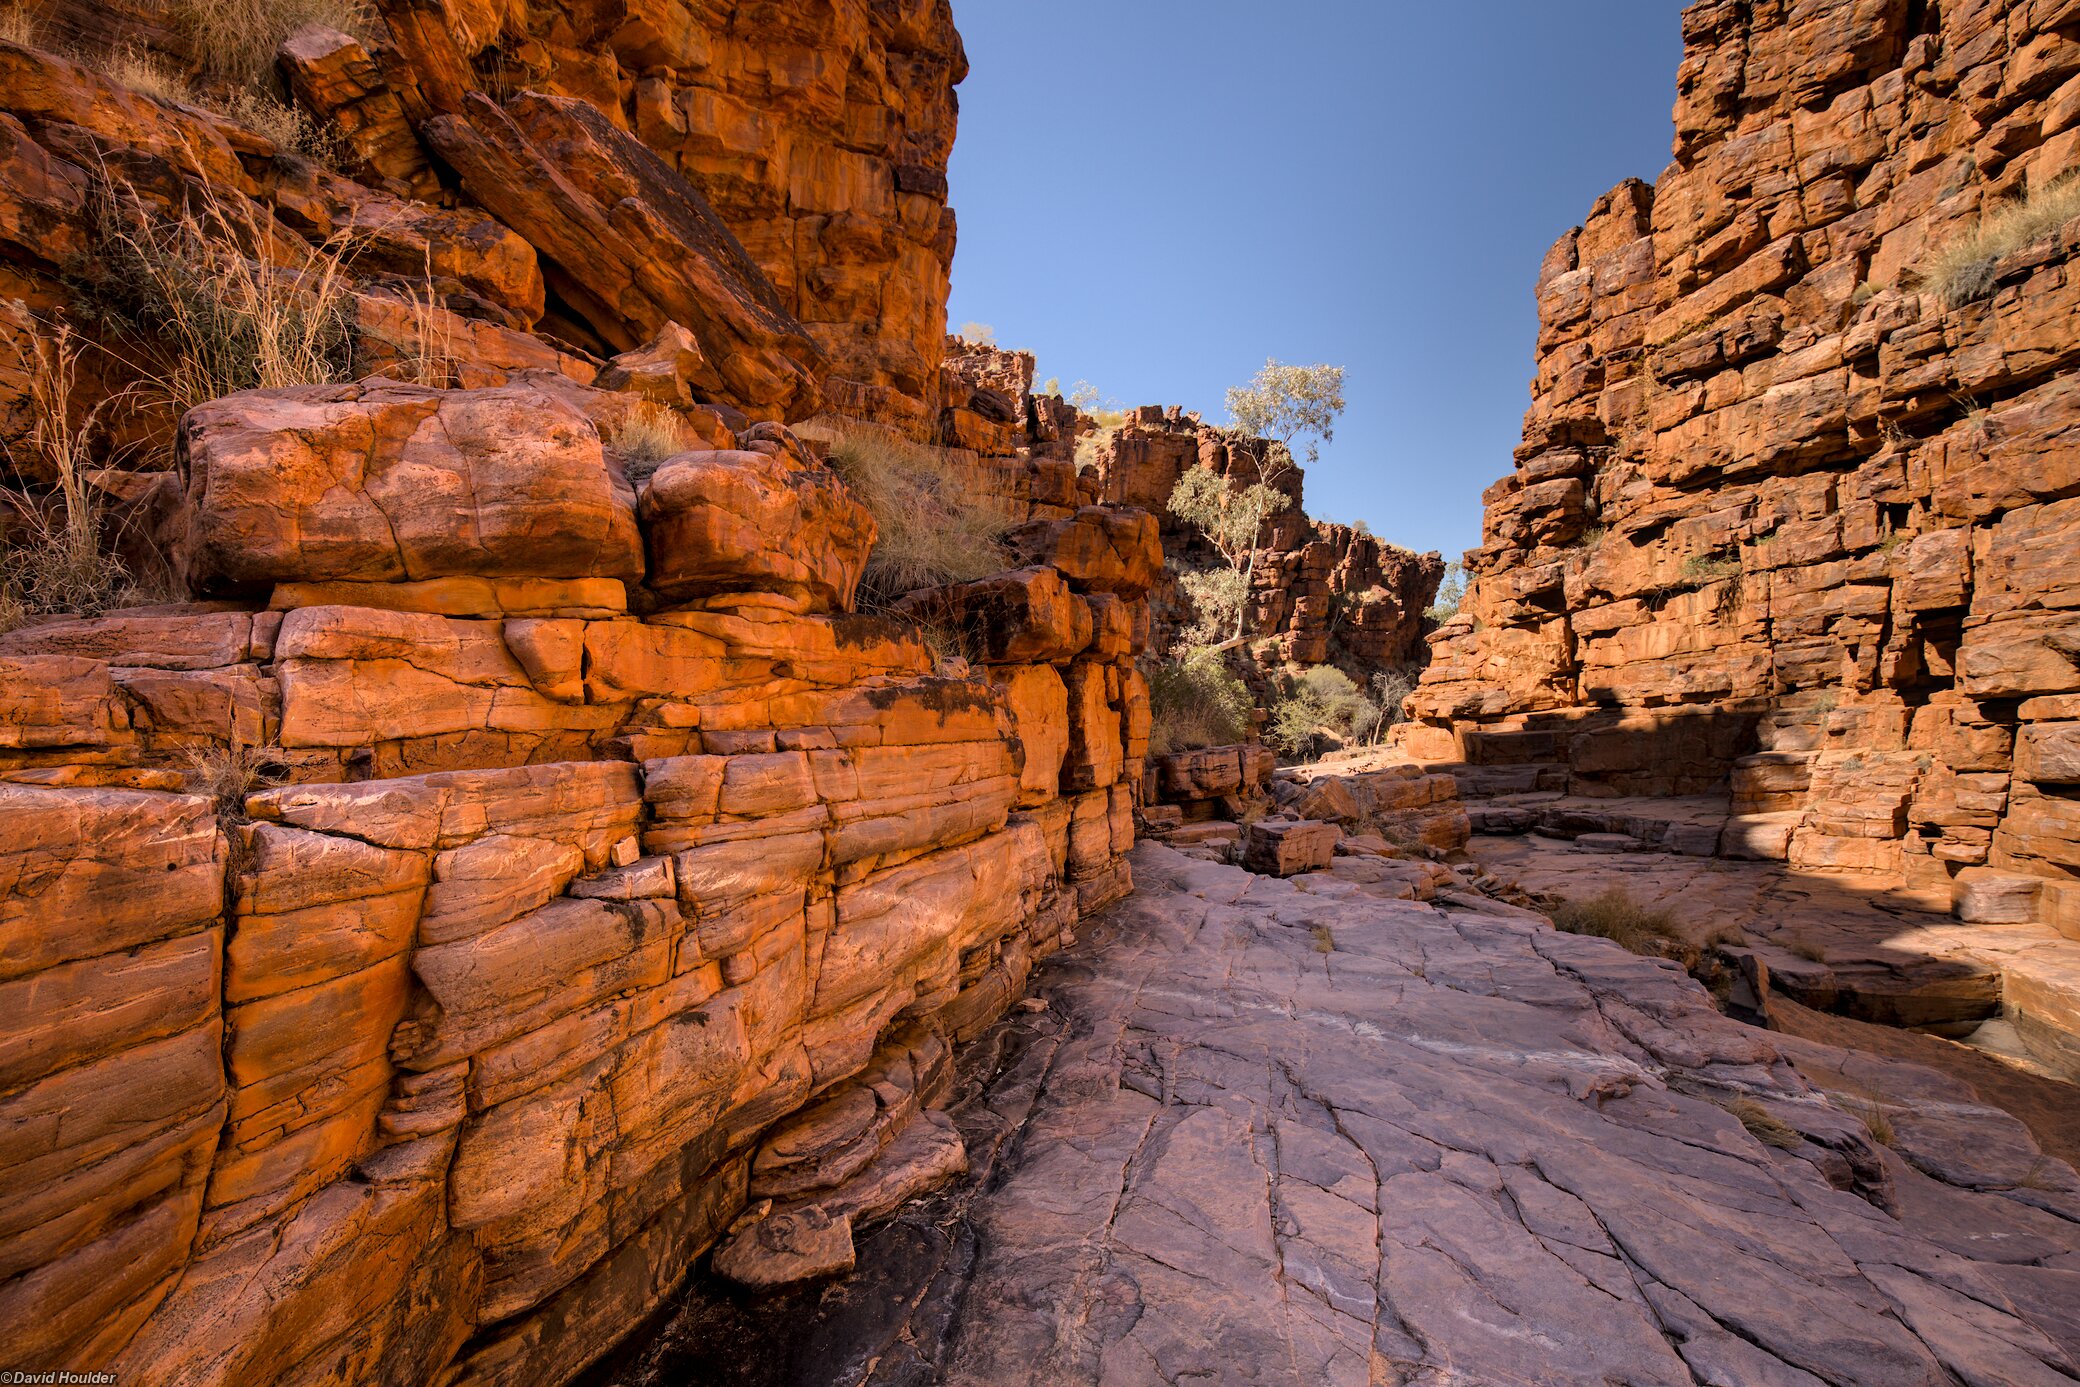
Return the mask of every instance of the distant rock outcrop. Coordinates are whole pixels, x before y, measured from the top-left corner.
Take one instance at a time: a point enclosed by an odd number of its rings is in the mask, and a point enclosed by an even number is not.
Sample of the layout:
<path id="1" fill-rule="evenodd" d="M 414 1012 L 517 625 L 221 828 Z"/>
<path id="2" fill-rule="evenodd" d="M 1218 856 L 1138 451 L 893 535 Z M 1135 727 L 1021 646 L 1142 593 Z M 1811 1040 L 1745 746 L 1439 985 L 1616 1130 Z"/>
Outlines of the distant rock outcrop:
<path id="1" fill-rule="evenodd" d="M 1117 426 L 1103 428 L 1056 395 L 1035 393 L 1033 356 L 957 339 L 950 341 L 939 436 L 949 446 L 1040 460 L 1055 468 L 1073 460 L 1079 493 L 1158 516 L 1171 576 L 1156 589 L 1153 648 L 1167 650 L 1192 613 L 1174 581 L 1175 571 L 1221 563 L 1210 544 L 1168 510 L 1169 498 L 1186 469 L 1203 466 L 1244 486 L 1256 480 L 1265 443 L 1210 426 L 1180 408 L 1136 408 Z M 1413 665 L 1424 656 L 1425 611 L 1434 600 L 1445 569 L 1440 555 L 1416 554 L 1378 540 L 1363 528 L 1311 520 L 1304 511 L 1304 471 L 1293 466 L 1276 482 L 1291 502 L 1267 520 L 1249 605 L 1251 655 L 1264 670 L 1336 663 L 1364 674 Z"/>

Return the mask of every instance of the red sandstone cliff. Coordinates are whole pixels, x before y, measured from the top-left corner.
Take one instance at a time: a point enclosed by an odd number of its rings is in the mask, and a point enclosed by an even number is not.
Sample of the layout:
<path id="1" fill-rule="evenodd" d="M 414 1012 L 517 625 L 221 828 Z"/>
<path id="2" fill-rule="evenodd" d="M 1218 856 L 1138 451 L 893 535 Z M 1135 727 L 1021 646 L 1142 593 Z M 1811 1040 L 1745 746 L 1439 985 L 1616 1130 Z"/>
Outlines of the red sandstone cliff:
<path id="1" fill-rule="evenodd" d="M 1712 0 L 1686 10 L 1673 163 L 1655 184 L 1621 184 L 1551 250 L 1539 275 L 1539 364 L 1516 470 L 1488 490 L 1484 545 L 1468 555 L 1470 598 L 1441 633 L 1416 699 L 1415 751 L 1524 771 L 1584 794 L 1732 791 L 1751 849 L 1802 865 L 1906 872 L 1912 886 L 1942 899 L 1988 870 L 2017 878 L 2017 904 L 2080 926 L 2080 823 L 2073 801 L 2080 666 L 2080 473 L 2074 469 L 2080 225 L 2049 214 L 2080 161 L 2080 8 L 2068 3 L 1776 3 Z M 2039 226 L 2003 238 L 2028 198 Z"/>
<path id="2" fill-rule="evenodd" d="M 238 116 L 142 91 L 39 47 L 0 41 L 0 433 L 15 464 L 10 526 L 60 506 L 58 438 L 109 401 L 80 461 L 174 600 L 86 617 L 15 612 L 0 642 L 0 1360 L 10 1368 L 106 1369 L 148 1383 L 565 1382 L 640 1320 L 703 1254 L 750 1286 L 840 1270 L 853 1231 L 962 1167 L 962 1141 L 943 1114 L 950 1046 L 989 1025 L 1086 912 L 1124 894 L 1148 719 L 1137 656 L 1161 559 L 1156 521 L 1013 460 L 952 456 L 1016 523 L 996 574 L 914 593 L 911 608 L 969 636 L 966 659 L 934 653 L 915 622 L 852 610 L 879 526 L 815 439 L 774 422 L 836 407 L 923 431 L 934 405 L 951 226 L 941 181 L 960 57 L 944 3 L 550 8 L 397 3 L 368 47 L 337 33 L 300 33 L 280 53 L 298 101 L 337 120 L 353 149 L 333 171 Z M 169 400 L 135 273 L 165 259 L 199 297 L 245 278 L 319 323 L 327 382 Z M 180 45 L 160 11 L 62 9 L 99 39 Z M 68 429 L 52 431 L 61 328 L 85 345 Z"/>

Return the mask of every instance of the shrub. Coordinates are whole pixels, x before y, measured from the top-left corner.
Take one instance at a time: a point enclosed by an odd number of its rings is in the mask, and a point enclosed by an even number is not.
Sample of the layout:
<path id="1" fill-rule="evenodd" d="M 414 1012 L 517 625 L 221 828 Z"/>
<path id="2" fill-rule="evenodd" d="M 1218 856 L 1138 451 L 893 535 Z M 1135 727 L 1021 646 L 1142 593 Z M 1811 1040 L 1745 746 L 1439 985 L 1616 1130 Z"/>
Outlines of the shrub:
<path id="1" fill-rule="evenodd" d="M 2025 198 L 2006 200 L 1982 211 L 1976 229 L 1946 242 L 1921 269 L 1921 283 L 1952 309 L 1992 292 L 1997 262 L 2024 247 L 2054 234 L 2066 223 L 2080 216 L 2080 176 L 2069 175 L 2030 192 Z"/>
<path id="2" fill-rule="evenodd" d="M 1151 721 L 1151 750 L 1159 755 L 1239 743 L 1249 736 L 1254 706 L 1247 686 L 1228 670 L 1220 655 L 1203 650 L 1186 652 L 1176 659 L 1158 664 L 1147 670 L 1150 687 Z"/>
<path id="3" fill-rule="evenodd" d="M 825 428 L 810 424 L 797 432 L 829 441 L 829 463 L 876 520 L 878 536 L 859 589 L 864 609 L 884 609 L 912 591 L 973 579 L 1003 570 L 1008 558 L 1001 541 L 1013 521 L 1001 501 L 948 474 L 943 455 L 889 433 L 858 427 Z"/>
<path id="4" fill-rule="evenodd" d="M 1678 957 L 1685 953 L 1682 933 L 1671 911 L 1640 905 L 1622 886 L 1614 886 L 1587 900 L 1564 899 L 1554 904 L 1549 912 L 1556 927 L 1564 931 L 1609 939 L 1636 954 L 1661 957 Z"/>
<path id="5" fill-rule="evenodd" d="M 300 29 L 316 24 L 366 39 L 370 25 L 370 10 L 365 0 L 176 0 L 172 16 L 204 71 L 232 83 L 257 87 L 270 82 L 276 54 L 282 42 Z"/>
<path id="6" fill-rule="evenodd" d="M 99 191 L 100 276 L 95 295 L 121 332 L 145 345 L 158 363 L 146 372 L 154 390 L 178 411 L 240 390 L 342 382 L 356 376 L 351 326 L 353 294 L 347 269 L 354 245 L 348 232 L 339 232 L 315 249 L 281 229 L 263 209 L 207 193 L 171 217 L 154 216 L 135 194 L 106 183 Z"/>
<path id="7" fill-rule="evenodd" d="M 1191 603 L 1194 620 L 1182 633 L 1184 643 L 1191 646 L 1205 646 L 1219 643 L 1232 632 L 1238 621 L 1248 593 L 1248 580 L 1241 572 L 1227 568 L 1181 571 L 1177 576 L 1178 588 Z"/>
<path id="8" fill-rule="evenodd" d="M 1094 431 L 1081 434 L 1076 440 L 1073 458 L 1076 470 L 1080 473 L 1087 471 L 1099 465 L 1101 452 L 1114 434 L 1116 429 L 1101 427 Z"/>
<path id="9" fill-rule="evenodd" d="M 1419 675 L 1415 666 L 1400 669 L 1376 671 L 1371 680 L 1371 699 L 1379 711 L 1379 717 L 1370 734 L 1374 741 L 1389 728 L 1405 720 L 1401 705 L 1416 690 Z"/>
<path id="10" fill-rule="evenodd" d="M 958 337 L 973 345 L 994 348 L 997 344 L 995 328 L 987 324 L 971 321 L 963 324 L 957 333 Z"/>
<path id="11" fill-rule="evenodd" d="M 1681 568 L 1680 587 L 1684 590 L 1694 590 L 1716 582 L 1739 577 L 1742 571 L 1740 561 L 1736 558 L 1713 555 L 1704 555 L 1687 558 Z"/>
<path id="12" fill-rule="evenodd" d="M 30 374 L 32 422 L 28 443 L 54 484 L 51 502 L 25 498 L 18 507 L 21 523 L 0 554 L 0 629 L 9 629 L 39 615 L 66 613 L 96 615 L 134 600 L 136 590 L 122 561 L 101 546 L 102 514 L 85 476 L 89 446 L 100 425 L 100 406 L 75 423 L 72 394 L 80 348 L 67 328 L 36 336 Z"/>
<path id="13" fill-rule="evenodd" d="M 626 470 L 631 482 L 646 479 L 666 460 L 698 445 L 683 417 L 667 404 L 646 399 L 638 402 L 612 422 L 607 432 L 605 443 L 626 460 Z"/>
<path id="14" fill-rule="evenodd" d="M 1330 665 L 1309 668 L 1294 683 L 1291 693 L 1274 705 L 1267 740 L 1291 757 L 1305 756 L 1327 741 L 1346 742 L 1373 735 L 1383 715 L 1378 705 L 1367 699 L 1350 676 Z"/>

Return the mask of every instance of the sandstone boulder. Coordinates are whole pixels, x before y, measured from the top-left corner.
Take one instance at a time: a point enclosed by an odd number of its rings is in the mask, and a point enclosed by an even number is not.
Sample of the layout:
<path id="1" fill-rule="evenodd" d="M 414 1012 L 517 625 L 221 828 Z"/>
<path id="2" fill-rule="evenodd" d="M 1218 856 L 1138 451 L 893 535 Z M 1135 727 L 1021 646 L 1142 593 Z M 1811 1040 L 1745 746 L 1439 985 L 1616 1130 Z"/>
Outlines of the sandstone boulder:
<path id="1" fill-rule="evenodd" d="M 191 585 L 201 591 L 247 591 L 270 584 L 338 581 L 391 582 L 458 576 L 485 578 L 636 578 L 643 570 L 632 497 L 607 469 L 598 434 L 582 412 L 530 386 L 444 391 L 371 379 L 360 384 L 246 392 L 201 405 L 184 419 L 178 444 L 187 469 L 187 531 L 176 559 Z"/>
<path id="2" fill-rule="evenodd" d="M 1060 571 L 1072 585 L 1086 591 L 1113 594 L 1129 600 L 1145 595 L 1162 574 L 1163 552 L 1157 521 L 1149 511 L 1119 506 L 1085 506 L 1068 519 L 1030 523 L 1011 532 L 1005 542 L 1028 563 L 1050 566 Z"/>
<path id="3" fill-rule="evenodd" d="M 1268 819 L 1245 825 L 1242 842 L 1242 865 L 1248 870 L 1271 876 L 1283 877 L 1327 869 L 1332 863 L 1341 834 L 1335 825 L 1321 821 Z"/>
<path id="4" fill-rule="evenodd" d="M 650 587 L 669 602 L 742 590 L 772 592 L 796 599 L 808 611 L 849 609 L 875 537 L 874 519 L 829 470 L 763 451 L 686 452 L 668 461 L 652 477 L 639 505 L 650 556 Z"/>
<path id="5" fill-rule="evenodd" d="M 1094 636 L 1094 621 L 1089 604 L 1072 592 L 1054 567 L 1029 567 L 969 582 L 925 590 L 902 599 L 897 608 L 904 616 L 951 632 L 970 657 L 987 664 L 1063 663 L 1084 651 Z"/>

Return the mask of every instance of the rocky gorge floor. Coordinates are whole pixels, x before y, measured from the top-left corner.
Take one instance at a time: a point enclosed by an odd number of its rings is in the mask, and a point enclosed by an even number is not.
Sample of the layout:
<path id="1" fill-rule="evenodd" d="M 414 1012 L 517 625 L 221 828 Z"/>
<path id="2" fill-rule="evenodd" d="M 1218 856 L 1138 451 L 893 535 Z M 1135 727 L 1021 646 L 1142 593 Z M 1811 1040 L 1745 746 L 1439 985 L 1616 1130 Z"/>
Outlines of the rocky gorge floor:
<path id="1" fill-rule="evenodd" d="M 1257 876 L 1148 843 L 1133 854 L 1138 893 L 1086 927 L 1081 942 L 1036 975 L 1035 998 L 966 1050 L 951 1116 L 969 1146 L 970 1174 L 861 1239 L 854 1276 L 778 1297 L 744 1301 L 699 1275 L 671 1313 L 594 1375 L 619 1387 L 677 1384 L 1446 1383 L 2012 1384 L 2080 1382 L 2080 1177 L 1967 1080 L 1900 1056 L 1740 1025 L 1679 970 L 1475 895 L 1447 890 L 1431 905 Z"/>

